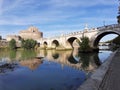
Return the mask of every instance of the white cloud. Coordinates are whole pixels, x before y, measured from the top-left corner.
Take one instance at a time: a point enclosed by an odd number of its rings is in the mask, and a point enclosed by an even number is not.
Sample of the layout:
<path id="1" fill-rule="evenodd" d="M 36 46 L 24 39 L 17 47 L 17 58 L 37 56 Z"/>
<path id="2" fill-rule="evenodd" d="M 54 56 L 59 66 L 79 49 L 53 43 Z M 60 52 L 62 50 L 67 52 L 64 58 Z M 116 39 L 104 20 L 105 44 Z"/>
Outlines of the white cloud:
<path id="1" fill-rule="evenodd" d="M 88 23 L 89 25 L 96 26 L 99 24 L 103 23 L 104 20 L 110 23 L 115 22 L 115 18 L 113 16 L 115 15 L 115 11 L 112 7 L 116 5 L 117 7 L 117 1 L 113 0 L 73 0 L 10 0 L 8 4 L 8 2 L 5 2 L 9 0 L 0 0 L 0 25 L 27 25 L 40 25 L 44 31 L 50 30 L 54 29 L 54 32 L 51 33 L 55 33 L 55 29 L 60 31 L 59 32 L 59 33 L 63 32 L 63 29 L 66 32 L 77 30 L 79 30 L 79 28 L 83 28 L 85 23 Z M 108 7 L 104 8 L 103 6 L 102 10 L 100 7 L 98 8 L 96 7 L 91 10 L 92 9 L 88 7 L 97 6 L 102 6 L 103 5 L 109 5 L 111 8 Z M 117 13 L 117 9 L 116 7 L 116 11 Z M 74 30 L 72 29 L 75 28 Z M 58 32 L 57 30 L 56 33 Z M 109 15 L 111 16 L 108 16 Z M 49 31 L 48 32 L 49 34 Z"/>

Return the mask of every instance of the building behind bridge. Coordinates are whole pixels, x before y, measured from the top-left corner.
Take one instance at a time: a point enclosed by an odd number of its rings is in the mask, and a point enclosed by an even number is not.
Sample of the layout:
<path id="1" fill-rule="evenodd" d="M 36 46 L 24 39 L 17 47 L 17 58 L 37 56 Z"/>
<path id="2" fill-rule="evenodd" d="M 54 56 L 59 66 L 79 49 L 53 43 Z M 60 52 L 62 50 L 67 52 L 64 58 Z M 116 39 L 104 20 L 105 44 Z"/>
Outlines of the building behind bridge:
<path id="1" fill-rule="evenodd" d="M 43 32 L 40 32 L 39 29 L 33 26 L 31 26 L 26 30 L 21 30 L 18 35 L 7 35 L 6 40 L 9 41 L 12 39 L 15 39 L 17 42 L 21 40 L 19 39 L 28 39 L 39 40 L 37 39 L 43 38 Z"/>
<path id="2" fill-rule="evenodd" d="M 39 29 L 33 26 L 29 27 L 27 30 L 23 30 L 19 32 L 19 36 L 24 39 L 30 39 L 37 40 L 41 38 L 43 38 L 43 33 L 39 31 Z"/>

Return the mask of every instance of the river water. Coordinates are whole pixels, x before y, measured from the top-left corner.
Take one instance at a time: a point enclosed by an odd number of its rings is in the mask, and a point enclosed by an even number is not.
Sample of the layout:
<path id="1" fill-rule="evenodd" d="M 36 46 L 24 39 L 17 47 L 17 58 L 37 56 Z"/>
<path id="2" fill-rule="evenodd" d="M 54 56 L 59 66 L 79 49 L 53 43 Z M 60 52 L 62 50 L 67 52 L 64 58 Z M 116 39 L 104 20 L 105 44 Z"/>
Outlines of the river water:
<path id="1" fill-rule="evenodd" d="M 58 51 L 52 50 L 44 51 L 46 50 L 42 50 L 38 51 L 0 51 L 0 66 L 1 64 L 0 71 L 0 90 L 76 90 L 92 73 L 93 72 L 103 63 L 104 63 L 106 59 L 112 52 L 113 51 L 108 51 L 106 50 L 102 51 L 102 50 L 98 53 L 92 53 L 86 54 L 78 53 L 76 50 L 72 51 Z M 37 57 L 42 57 L 40 58 L 35 58 Z"/>

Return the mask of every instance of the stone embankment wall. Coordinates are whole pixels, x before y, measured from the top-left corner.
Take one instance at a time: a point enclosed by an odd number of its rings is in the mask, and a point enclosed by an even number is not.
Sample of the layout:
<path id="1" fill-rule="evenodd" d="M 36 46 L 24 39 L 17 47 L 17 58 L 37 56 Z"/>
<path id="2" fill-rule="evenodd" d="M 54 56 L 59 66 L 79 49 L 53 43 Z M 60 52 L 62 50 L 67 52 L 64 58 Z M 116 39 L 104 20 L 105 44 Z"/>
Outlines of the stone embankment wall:
<path id="1" fill-rule="evenodd" d="M 87 78 L 89 79 L 85 81 L 77 90 L 99 90 L 99 88 L 104 78 L 104 77 L 106 74 L 109 68 L 109 66 L 115 55 L 118 51 L 118 50 L 114 52 L 110 55 L 110 57 L 105 61 L 107 62 L 105 62 L 92 74 L 90 78 Z"/>

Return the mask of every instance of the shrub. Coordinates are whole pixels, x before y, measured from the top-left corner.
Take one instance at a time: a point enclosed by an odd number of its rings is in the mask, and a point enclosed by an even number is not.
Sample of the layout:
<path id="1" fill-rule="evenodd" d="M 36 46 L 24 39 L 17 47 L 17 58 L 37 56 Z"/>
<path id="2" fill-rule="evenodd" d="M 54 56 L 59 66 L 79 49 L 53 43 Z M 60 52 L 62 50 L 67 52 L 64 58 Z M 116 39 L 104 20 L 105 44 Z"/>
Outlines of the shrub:
<path id="1" fill-rule="evenodd" d="M 20 41 L 22 42 L 21 47 L 25 49 L 34 49 L 36 44 L 36 41 L 32 39 L 29 39 L 25 40 Z"/>
<path id="2" fill-rule="evenodd" d="M 10 39 L 9 45 L 10 49 L 16 49 L 16 42 L 13 38 L 11 41 Z"/>
<path id="3" fill-rule="evenodd" d="M 81 42 L 79 42 L 80 48 L 81 51 L 85 51 L 85 52 L 90 50 L 89 42 L 89 38 L 87 37 L 82 37 L 81 40 Z"/>

